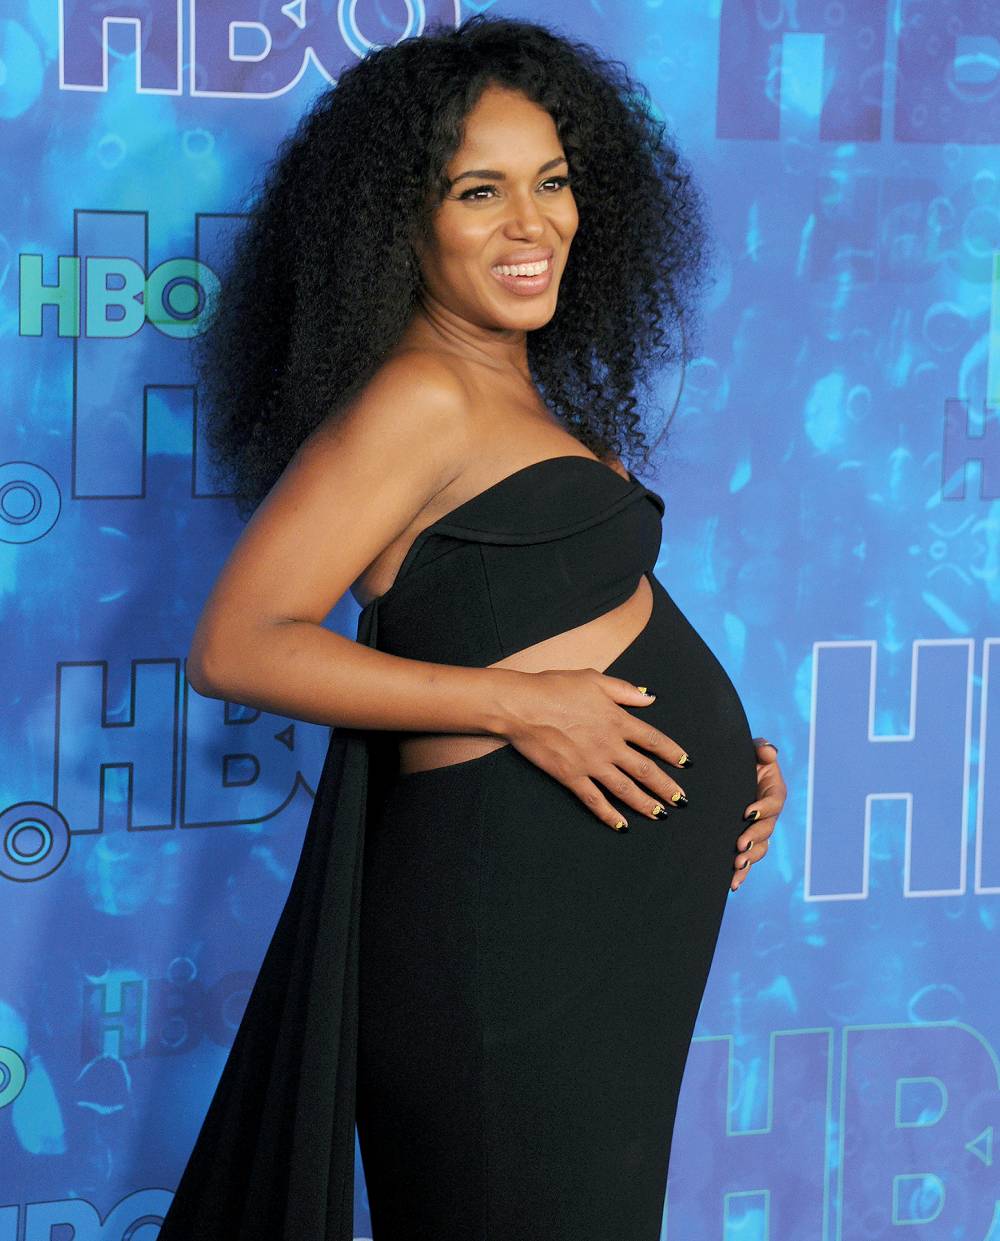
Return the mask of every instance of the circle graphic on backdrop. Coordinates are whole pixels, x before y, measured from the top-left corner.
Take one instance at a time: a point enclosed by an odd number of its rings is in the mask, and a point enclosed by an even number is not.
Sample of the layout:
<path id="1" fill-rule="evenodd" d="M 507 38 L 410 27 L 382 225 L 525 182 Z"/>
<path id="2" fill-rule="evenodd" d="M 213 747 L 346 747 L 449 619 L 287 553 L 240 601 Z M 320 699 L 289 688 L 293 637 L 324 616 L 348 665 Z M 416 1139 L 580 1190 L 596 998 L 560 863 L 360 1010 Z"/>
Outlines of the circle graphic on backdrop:
<path id="1" fill-rule="evenodd" d="M 11 461 L 0 464 L 0 540 L 9 543 L 25 543 L 37 540 L 49 532 L 58 518 L 61 506 L 61 497 L 58 485 L 52 475 L 41 467 L 29 462 Z"/>
<path id="2" fill-rule="evenodd" d="M 6 1047 L 0 1047 L 0 1108 L 7 1106 L 14 1101 L 22 1091 L 26 1082 L 27 1075 L 24 1061 L 14 1048 Z"/>
<path id="3" fill-rule="evenodd" d="M 55 808 L 44 803 L 22 802 L 12 805 L 0 814 L 0 876 L 16 881 L 27 882 L 43 879 L 55 871 L 68 855 L 70 840 L 70 830 L 67 822 Z"/>

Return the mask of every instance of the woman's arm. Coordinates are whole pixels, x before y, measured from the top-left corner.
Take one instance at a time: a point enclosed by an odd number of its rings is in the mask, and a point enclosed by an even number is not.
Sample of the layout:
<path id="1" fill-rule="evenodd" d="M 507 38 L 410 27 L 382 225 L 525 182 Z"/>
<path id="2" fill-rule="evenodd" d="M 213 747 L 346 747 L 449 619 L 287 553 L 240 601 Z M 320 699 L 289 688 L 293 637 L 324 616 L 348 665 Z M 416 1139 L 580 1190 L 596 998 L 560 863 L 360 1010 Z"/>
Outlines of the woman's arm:
<path id="1" fill-rule="evenodd" d="M 504 721 L 503 690 L 525 674 L 508 669 L 472 669 L 405 659 L 377 651 L 323 627 L 325 617 L 376 556 L 414 522 L 434 496 L 459 474 L 470 450 L 467 399 L 463 386 L 444 364 L 422 354 L 389 361 L 344 415 L 321 426 L 306 440 L 245 528 L 221 572 L 199 619 L 188 660 L 188 677 L 196 691 L 299 719 L 338 726 L 399 730 L 499 733 Z"/>
<path id="2" fill-rule="evenodd" d="M 461 473 L 478 447 L 464 389 L 443 363 L 414 353 L 385 365 L 341 419 L 332 419 L 307 438 L 246 527 L 221 572 L 197 625 L 189 657 L 188 676 L 196 691 L 299 719 L 338 726 L 397 731 L 479 733 L 504 737 L 530 761 L 564 784 L 605 824 L 616 827 L 623 819 L 594 781 L 599 778 L 627 804 L 652 817 L 655 802 L 665 804 L 679 786 L 641 751 L 647 750 L 676 765 L 684 760 L 678 743 L 625 708 L 648 705 L 653 699 L 628 681 L 586 668 L 525 672 L 509 668 L 469 668 L 407 659 L 369 648 L 322 626 L 332 607 L 385 548 L 416 523 L 421 529 L 429 523 L 428 504 Z"/>

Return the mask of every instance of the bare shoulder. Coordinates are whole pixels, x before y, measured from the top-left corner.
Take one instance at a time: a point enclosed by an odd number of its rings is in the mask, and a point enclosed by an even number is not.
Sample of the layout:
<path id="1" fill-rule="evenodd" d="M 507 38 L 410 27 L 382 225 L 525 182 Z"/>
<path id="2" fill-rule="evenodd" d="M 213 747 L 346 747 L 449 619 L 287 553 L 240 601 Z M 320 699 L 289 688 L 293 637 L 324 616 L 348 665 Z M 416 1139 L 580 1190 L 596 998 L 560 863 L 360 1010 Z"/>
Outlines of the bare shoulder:
<path id="1" fill-rule="evenodd" d="M 377 556 L 419 520 L 424 509 L 464 469 L 469 453 L 469 398 L 456 372 L 430 355 L 410 352 L 388 360 L 347 406 L 323 421 L 301 444 L 241 536 L 223 576 L 223 590 L 238 589 L 243 607 L 250 598 L 258 614 L 320 621 Z"/>
<path id="2" fill-rule="evenodd" d="M 335 492 L 348 499 L 357 512 L 376 513 L 377 537 L 389 542 L 421 515 L 422 510 L 461 473 L 472 450 L 471 400 L 458 371 L 432 352 L 411 350 L 388 357 L 348 404 L 326 418 L 298 448 L 291 471 L 300 487 L 307 477 L 322 480 L 324 493 L 332 499 Z"/>
<path id="3" fill-rule="evenodd" d="M 413 475 L 419 489 L 421 485 L 415 471 L 404 468 L 414 462 L 414 453 L 432 469 L 445 475 L 442 486 L 458 471 L 463 443 L 469 430 L 470 397 L 458 371 L 440 356 L 427 351 L 412 349 L 389 357 L 345 408 L 325 420 L 301 447 L 300 452 L 337 450 L 361 469 L 367 459 L 383 459 L 387 464 L 394 460 L 404 467 L 402 473 Z"/>

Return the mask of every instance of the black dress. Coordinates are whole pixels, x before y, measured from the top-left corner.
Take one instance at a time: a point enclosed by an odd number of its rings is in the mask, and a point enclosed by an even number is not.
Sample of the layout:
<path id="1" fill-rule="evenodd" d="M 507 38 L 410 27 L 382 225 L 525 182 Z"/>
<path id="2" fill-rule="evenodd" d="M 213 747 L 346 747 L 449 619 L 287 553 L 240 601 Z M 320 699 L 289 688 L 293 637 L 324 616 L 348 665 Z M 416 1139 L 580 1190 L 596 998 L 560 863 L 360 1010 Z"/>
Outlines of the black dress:
<path id="1" fill-rule="evenodd" d="M 481 667 L 600 615 L 628 599 L 645 573 L 654 593 L 649 622 L 604 671 L 652 688 L 654 704 L 626 709 L 672 736 L 693 758 L 690 769 L 661 764 L 686 790 L 690 804 L 655 822 L 609 794 L 631 829 L 617 834 L 509 744 L 473 759 L 401 776 L 394 734 L 334 728 L 293 884 L 206 1118 L 161 1231 L 161 1241 L 350 1241 L 353 1235 L 354 1129 L 356 1122 L 376 1241 L 658 1241 L 677 1100 L 690 1041 L 724 913 L 744 806 L 756 797 L 756 756 L 744 709 L 725 671 L 654 576 L 664 503 L 656 493 L 591 457 L 560 455 L 518 470 L 420 532 L 389 591 L 361 611 L 357 640 L 399 656 Z"/>

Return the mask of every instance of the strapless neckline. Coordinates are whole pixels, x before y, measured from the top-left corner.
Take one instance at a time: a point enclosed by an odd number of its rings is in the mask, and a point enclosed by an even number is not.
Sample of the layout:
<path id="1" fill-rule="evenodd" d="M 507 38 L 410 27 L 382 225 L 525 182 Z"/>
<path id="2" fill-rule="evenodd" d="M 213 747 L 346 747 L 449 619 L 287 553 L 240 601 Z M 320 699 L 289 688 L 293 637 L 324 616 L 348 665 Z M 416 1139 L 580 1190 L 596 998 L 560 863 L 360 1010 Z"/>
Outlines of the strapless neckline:
<path id="1" fill-rule="evenodd" d="M 503 491 L 522 482 L 535 472 L 547 472 L 556 467 L 565 468 L 568 463 L 584 462 L 584 474 L 596 467 L 621 487 L 617 501 L 624 502 L 624 498 L 638 489 L 653 497 L 662 513 L 664 507 L 662 498 L 639 481 L 629 469 L 627 478 L 598 458 L 577 454 L 562 454 L 528 463 L 504 476 L 443 514 L 418 532 L 406 553 L 391 584 L 382 594 L 375 596 L 361 607 L 364 611 L 391 599 L 401 585 L 422 544 L 437 531 L 462 530 L 462 519 L 471 517 L 476 508 L 496 499 Z M 571 470 L 579 467 L 570 465 Z"/>
<path id="2" fill-rule="evenodd" d="M 454 521 L 457 515 L 494 494 L 506 485 L 510 484 L 537 469 L 567 462 L 585 462 L 588 466 L 597 466 L 626 486 L 635 485 L 638 481 L 630 470 L 627 479 L 598 458 L 575 454 L 563 454 L 557 456 L 541 459 L 522 466 L 496 481 L 436 519 L 427 529 Z"/>

